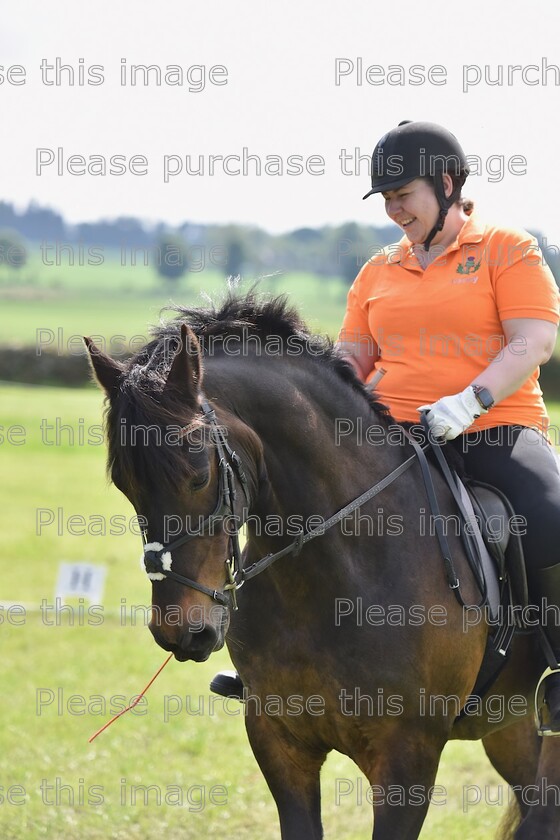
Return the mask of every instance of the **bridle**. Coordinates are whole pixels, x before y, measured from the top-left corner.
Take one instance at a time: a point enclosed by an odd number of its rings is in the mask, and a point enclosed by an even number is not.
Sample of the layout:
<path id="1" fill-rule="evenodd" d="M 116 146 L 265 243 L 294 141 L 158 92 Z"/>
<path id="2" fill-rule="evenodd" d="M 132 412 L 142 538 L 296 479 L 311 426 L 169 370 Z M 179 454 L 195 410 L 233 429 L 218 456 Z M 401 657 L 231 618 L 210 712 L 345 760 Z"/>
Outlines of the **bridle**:
<path id="1" fill-rule="evenodd" d="M 201 400 L 202 413 L 210 428 L 210 436 L 215 445 L 218 474 L 218 497 L 214 511 L 204 519 L 197 531 L 184 534 L 166 545 L 158 542 L 145 543 L 143 561 L 148 576 L 153 580 L 162 580 L 167 577 L 209 596 L 220 605 L 237 609 L 236 592 L 244 582 L 238 580 L 241 569 L 241 554 L 239 544 L 239 527 L 234 508 L 237 495 L 235 481 L 236 477 L 245 495 L 248 511 L 250 504 L 247 479 L 239 456 L 227 443 L 223 428 L 218 424 L 214 409 L 210 405 L 204 396 Z M 233 532 L 229 533 L 228 548 L 228 555 L 225 561 L 227 581 L 222 592 L 213 589 L 173 571 L 171 552 L 191 540 L 213 532 L 215 524 L 226 516 L 230 516 L 235 525 Z"/>
<path id="2" fill-rule="evenodd" d="M 239 482 L 245 496 L 247 515 L 251 504 L 247 480 L 240 457 L 227 443 L 223 427 L 218 424 L 215 412 L 206 398 L 201 397 L 201 411 L 210 428 L 210 435 L 215 445 L 218 470 L 218 497 L 214 511 L 203 521 L 197 531 L 185 534 L 165 545 L 155 542 L 145 544 L 143 560 L 146 571 L 151 580 L 161 580 L 169 578 L 209 596 L 221 606 L 238 609 L 236 593 L 247 581 L 264 571 L 279 559 L 291 554 L 297 556 L 306 543 L 324 533 L 347 516 L 351 514 L 387 487 L 411 467 L 413 463 L 419 460 L 431 510 L 435 517 L 436 532 L 443 557 L 447 580 L 459 603 L 463 604 L 459 591 L 459 580 L 455 571 L 448 542 L 443 528 L 431 475 L 424 451 L 431 443 L 438 458 L 444 460 L 438 444 L 428 435 L 428 442 L 422 446 L 401 426 L 402 434 L 414 448 L 414 453 L 405 461 L 378 482 L 318 526 L 308 531 L 301 531 L 291 543 L 277 552 L 268 554 L 244 569 L 241 565 L 241 552 L 239 546 L 239 529 L 244 523 L 243 517 L 236 517 L 234 507 L 237 494 L 235 480 Z M 173 571 L 171 552 L 191 540 L 212 533 L 213 525 L 228 515 L 235 526 L 232 531 L 228 528 L 228 554 L 225 561 L 226 581 L 222 591 L 213 589 Z M 424 416 L 421 423 L 429 434 L 429 428 Z"/>

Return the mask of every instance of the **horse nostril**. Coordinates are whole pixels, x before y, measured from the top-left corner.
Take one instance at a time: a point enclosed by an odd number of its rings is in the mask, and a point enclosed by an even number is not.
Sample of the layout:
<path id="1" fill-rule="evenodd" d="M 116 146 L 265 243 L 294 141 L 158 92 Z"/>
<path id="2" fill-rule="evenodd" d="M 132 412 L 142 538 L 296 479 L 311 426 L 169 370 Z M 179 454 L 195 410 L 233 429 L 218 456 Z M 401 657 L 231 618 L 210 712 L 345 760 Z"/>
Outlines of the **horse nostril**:
<path id="1" fill-rule="evenodd" d="M 191 637 L 188 643 L 190 649 L 199 651 L 206 650 L 210 652 L 215 649 L 218 639 L 218 631 L 212 625 L 208 624 L 201 628 L 185 633 L 184 639 L 186 642 L 187 636 Z M 180 647 L 185 648 L 183 639 Z"/>

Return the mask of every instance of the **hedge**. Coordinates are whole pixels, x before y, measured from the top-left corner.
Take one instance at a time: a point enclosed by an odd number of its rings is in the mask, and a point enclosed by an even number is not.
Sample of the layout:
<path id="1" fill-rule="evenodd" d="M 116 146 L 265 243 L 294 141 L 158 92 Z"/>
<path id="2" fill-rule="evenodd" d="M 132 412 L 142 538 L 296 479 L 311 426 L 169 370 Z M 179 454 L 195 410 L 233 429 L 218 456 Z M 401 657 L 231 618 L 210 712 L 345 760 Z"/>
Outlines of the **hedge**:
<path id="1" fill-rule="evenodd" d="M 0 346 L 0 380 L 40 385 L 50 385 L 72 387 L 84 387 L 91 379 L 89 365 L 85 354 L 75 355 L 64 355 L 43 349 L 39 356 L 34 346 Z M 560 358 L 554 355 L 547 364 L 541 368 L 540 382 L 546 399 L 560 400 Z"/>

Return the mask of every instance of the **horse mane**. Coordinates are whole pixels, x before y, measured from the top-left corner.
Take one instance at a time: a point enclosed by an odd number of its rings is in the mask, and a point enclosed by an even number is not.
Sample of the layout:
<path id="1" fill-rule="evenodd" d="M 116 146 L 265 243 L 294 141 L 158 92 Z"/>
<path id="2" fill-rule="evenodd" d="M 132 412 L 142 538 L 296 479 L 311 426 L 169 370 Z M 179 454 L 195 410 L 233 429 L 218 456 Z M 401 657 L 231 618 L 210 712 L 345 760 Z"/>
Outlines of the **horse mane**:
<path id="1" fill-rule="evenodd" d="M 145 352 L 159 356 L 164 346 L 178 337 L 182 323 L 187 323 L 198 339 L 203 355 L 216 352 L 229 336 L 244 338 L 255 336 L 265 341 L 272 336 L 279 342 L 281 350 L 318 362 L 334 372 L 384 420 L 390 419 L 389 409 L 376 398 L 357 377 L 353 367 L 339 356 L 335 350 L 333 342 L 328 336 L 312 334 L 294 306 L 289 304 L 287 294 L 273 296 L 257 295 L 254 287 L 242 296 L 230 289 L 219 305 L 210 300 L 207 308 L 191 308 L 178 305 L 167 307 L 164 311 L 176 312 L 175 318 L 168 322 L 154 327 L 152 332 L 156 340 L 145 347 Z"/>
<path id="2" fill-rule="evenodd" d="M 106 424 L 108 432 L 108 470 L 117 486 L 154 481 L 175 487 L 194 472 L 192 458 L 183 446 L 170 444 L 122 446 L 122 429 L 164 429 L 168 427 L 184 427 L 201 432 L 205 425 L 184 406 L 178 394 L 164 392 L 167 375 L 177 348 L 182 324 L 187 324 L 197 337 L 203 356 L 218 354 L 227 355 L 226 339 L 234 335 L 243 340 L 253 336 L 266 342 L 272 336 L 280 348 L 273 355 L 282 356 L 284 351 L 304 358 L 311 364 L 319 365 L 326 373 L 346 383 L 357 404 L 374 411 L 386 426 L 392 419 L 388 409 L 371 394 L 357 377 L 352 366 L 337 355 L 331 338 L 311 334 L 294 306 L 290 305 L 286 295 L 268 297 L 256 294 L 254 287 L 242 296 L 230 289 L 219 305 L 211 301 L 207 307 L 172 306 L 163 311 L 174 311 L 175 317 L 152 328 L 153 339 L 125 363 L 117 398 L 107 403 Z"/>

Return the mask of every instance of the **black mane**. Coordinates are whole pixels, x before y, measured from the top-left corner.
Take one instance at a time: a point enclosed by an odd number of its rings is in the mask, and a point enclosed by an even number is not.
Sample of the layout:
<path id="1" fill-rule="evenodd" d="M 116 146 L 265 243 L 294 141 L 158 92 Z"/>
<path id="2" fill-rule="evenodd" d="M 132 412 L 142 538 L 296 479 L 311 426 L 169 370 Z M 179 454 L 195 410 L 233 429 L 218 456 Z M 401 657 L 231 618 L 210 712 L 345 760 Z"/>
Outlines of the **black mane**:
<path id="1" fill-rule="evenodd" d="M 180 306 L 169 307 L 165 310 L 177 313 L 171 321 L 153 328 L 152 333 L 156 338 L 136 358 L 136 363 L 146 363 L 149 357 L 163 357 L 167 346 L 175 347 L 183 323 L 188 324 L 197 337 L 204 355 L 220 352 L 225 339 L 231 336 L 237 336 L 241 339 L 251 336 L 259 337 L 264 341 L 273 337 L 279 341 L 285 350 L 323 363 L 332 370 L 358 394 L 363 397 L 374 410 L 384 418 L 388 417 L 388 408 L 377 400 L 357 377 L 352 366 L 346 362 L 336 353 L 332 340 L 326 336 L 312 334 L 294 306 L 289 304 L 286 294 L 272 297 L 257 294 L 251 290 L 241 297 L 231 290 L 219 306 L 212 302 L 205 308 L 191 308 Z"/>
<path id="2" fill-rule="evenodd" d="M 311 334 L 294 306 L 289 305 L 286 295 L 268 298 L 251 291 L 242 296 L 230 291 L 220 305 L 212 303 L 206 308 L 168 307 L 176 313 L 173 319 L 152 329 L 153 340 L 126 362 L 117 398 L 109 403 L 107 410 L 109 453 L 108 468 L 117 486 L 154 481 L 176 487 L 194 471 L 187 448 L 180 445 L 122 445 L 122 429 L 157 427 L 161 429 L 188 425 L 199 432 L 203 424 L 199 418 L 193 419 L 181 401 L 180 395 L 163 394 L 168 372 L 177 348 L 182 324 L 187 324 L 197 337 L 203 356 L 226 354 L 226 340 L 236 335 L 241 341 L 252 336 L 266 343 L 272 336 L 282 351 L 306 358 L 316 364 L 321 365 L 348 384 L 358 401 L 362 398 L 386 424 L 392 419 L 386 406 L 377 401 L 356 376 L 352 367 L 337 355 L 329 337 Z"/>

